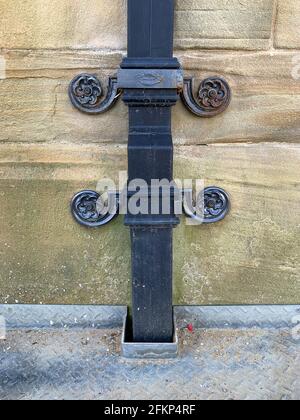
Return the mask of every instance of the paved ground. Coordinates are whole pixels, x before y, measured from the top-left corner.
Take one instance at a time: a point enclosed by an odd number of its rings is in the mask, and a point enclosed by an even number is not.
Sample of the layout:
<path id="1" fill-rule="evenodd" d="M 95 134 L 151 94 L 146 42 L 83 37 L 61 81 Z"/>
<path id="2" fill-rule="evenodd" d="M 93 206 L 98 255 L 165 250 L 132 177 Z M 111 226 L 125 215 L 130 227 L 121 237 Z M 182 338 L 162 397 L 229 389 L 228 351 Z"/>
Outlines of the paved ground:
<path id="1" fill-rule="evenodd" d="M 300 358 L 299 345 L 293 340 L 290 329 L 256 329 L 242 330 L 220 330 L 214 329 L 198 330 L 193 333 L 184 330 L 180 332 L 180 357 L 174 360 L 164 361 L 131 361 L 120 358 L 120 330 L 60 329 L 35 331 L 25 329 L 8 332 L 7 341 L 0 341 L 0 399 L 67 399 L 173 399 L 261 399 L 298 400 L 300 396 Z"/>

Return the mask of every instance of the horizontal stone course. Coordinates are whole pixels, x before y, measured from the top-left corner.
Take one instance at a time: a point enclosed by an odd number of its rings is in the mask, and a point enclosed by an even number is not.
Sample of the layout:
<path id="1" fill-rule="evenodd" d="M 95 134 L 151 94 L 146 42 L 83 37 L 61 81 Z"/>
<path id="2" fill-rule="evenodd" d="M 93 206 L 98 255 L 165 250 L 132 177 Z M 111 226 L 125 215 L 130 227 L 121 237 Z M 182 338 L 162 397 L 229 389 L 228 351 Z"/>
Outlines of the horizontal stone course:
<path id="1" fill-rule="evenodd" d="M 108 176 L 118 180 L 118 170 L 126 170 L 127 164 L 126 146 L 68 145 L 0 145 L 0 222 L 1 226 L 0 247 L 1 268 L 0 273 L 0 303 L 103 304 L 130 304 L 130 234 L 121 217 L 102 229 L 90 230 L 78 226 L 70 215 L 69 204 L 74 193 L 86 188 L 95 189 L 98 180 Z M 175 176 L 179 178 L 204 178 L 207 186 L 216 185 L 226 189 L 231 196 L 232 208 L 230 215 L 221 223 L 210 226 L 187 226 L 183 216 L 181 226 L 175 229 L 174 248 L 174 303 L 179 304 L 297 304 L 299 300 L 299 235 L 300 219 L 299 215 L 300 193 L 299 176 L 300 146 L 284 144 L 225 145 L 202 147 L 197 146 L 175 147 Z"/>
<path id="2" fill-rule="evenodd" d="M 127 108 L 120 102 L 116 107 L 106 114 L 96 117 L 81 114 L 71 106 L 67 93 L 69 81 L 79 72 L 88 72 L 99 76 L 105 86 L 110 75 L 116 73 L 123 54 L 87 51 L 74 54 L 66 51 L 6 51 L 6 79 L 0 81 L 0 142 L 40 142 L 105 143 L 126 144 L 128 127 Z M 261 53 L 249 52 L 197 52 L 189 50 L 184 53 L 176 52 L 183 66 L 186 75 L 195 76 L 195 88 L 199 85 L 201 79 L 210 75 L 221 75 L 227 79 L 232 89 L 233 99 L 229 109 L 219 117 L 212 119 L 200 119 L 186 111 L 180 103 L 173 109 L 173 128 L 174 140 L 177 145 L 192 144 L 263 142 L 289 142 L 298 143 L 300 139 L 300 73 L 293 62 L 296 55 L 292 52 Z"/>
<path id="3" fill-rule="evenodd" d="M 276 25 L 275 38 L 275 47 L 279 48 L 292 49 L 300 49 L 300 28 L 299 24 L 300 18 L 300 4 L 299 0 L 278 0 L 278 5 Z"/>
<path id="4" fill-rule="evenodd" d="M 126 0 L 54 0 L 46 2 L 42 0 L 25 0 L 21 2 L 17 0 L 1 0 L 0 33 L 0 44 L 2 48 L 45 49 L 61 48 L 82 49 L 92 48 L 119 49 L 126 49 Z M 175 43 L 178 48 L 200 48 L 259 49 L 268 49 L 271 36 L 274 0 L 253 0 L 249 2 L 242 2 L 238 0 L 177 0 L 176 7 Z"/>

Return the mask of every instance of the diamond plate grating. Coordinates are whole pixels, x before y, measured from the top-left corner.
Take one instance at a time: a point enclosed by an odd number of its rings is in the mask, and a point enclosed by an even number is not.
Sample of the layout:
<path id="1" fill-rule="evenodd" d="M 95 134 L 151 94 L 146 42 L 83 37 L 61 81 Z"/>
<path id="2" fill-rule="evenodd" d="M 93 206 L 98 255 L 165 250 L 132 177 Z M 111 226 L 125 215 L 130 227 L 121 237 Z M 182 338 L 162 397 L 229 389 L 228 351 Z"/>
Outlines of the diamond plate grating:
<path id="1" fill-rule="evenodd" d="M 300 370 L 299 331 L 295 334 L 295 320 L 299 321 L 299 306 L 251 307 L 186 307 L 175 308 L 179 326 L 186 327 L 186 323 L 193 323 L 195 329 L 193 334 L 185 328 L 179 330 L 179 358 L 169 360 L 128 360 L 121 357 L 121 326 L 127 309 L 123 307 L 79 307 L 67 306 L 45 307 L 0 305 L 0 315 L 7 317 L 9 328 L 6 340 L 0 340 L 0 400 L 52 400 L 95 399 L 112 400 L 126 399 L 159 400 L 163 399 L 176 400 L 217 400 L 221 399 L 244 400 L 298 400 L 300 396 Z M 114 327 L 107 329 L 111 322 Z"/>
<path id="2" fill-rule="evenodd" d="M 187 330 L 179 331 L 180 355 L 178 359 L 159 361 L 139 361 L 120 358 L 120 344 L 121 330 L 89 330 L 71 329 L 69 330 L 49 330 L 37 331 L 15 330 L 8 333 L 7 341 L 0 341 L 0 400 L 52 400 L 95 399 L 112 400 L 126 399 L 159 400 L 163 399 L 176 400 L 217 400 L 221 399 L 244 400 L 296 400 L 300 398 L 299 379 L 299 345 L 292 338 L 290 330 L 264 330 L 260 329 L 242 330 L 198 330 L 192 335 Z"/>
<path id="3" fill-rule="evenodd" d="M 40 329 L 51 328 L 72 328 L 76 327 L 81 328 L 121 328 L 127 313 L 127 307 L 123 306 L 92 306 L 70 305 L 0 305 L 0 316 L 5 318 L 8 329 L 13 328 L 36 328 Z"/>
<path id="4" fill-rule="evenodd" d="M 127 307 L 123 306 L 93 306 L 71 305 L 0 305 L 0 316 L 3 316 L 6 320 L 8 328 L 51 328 L 69 327 L 92 328 L 115 328 L 123 326 L 124 319 L 127 313 Z M 175 307 L 175 314 L 177 321 L 179 327 L 183 327 L 188 323 L 193 322 L 196 328 L 251 328 L 255 327 L 266 328 L 289 328 L 293 326 L 293 319 L 300 315 L 300 305 L 264 305 L 260 306 L 183 306 Z"/>
<path id="5" fill-rule="evenodd" d="M 182 307 L 176 307 L 175 312 L 178 323 L 180 327 L 184 326 L 188 322 L 194 322 L 195 328 L 251 328 L 255 327 L 262 328 L 291 328 L 295 317 L 300 316 L 300 305 L 264 305 L 260 306 L 210 306 L 202 307 L 198 306 Z"/>

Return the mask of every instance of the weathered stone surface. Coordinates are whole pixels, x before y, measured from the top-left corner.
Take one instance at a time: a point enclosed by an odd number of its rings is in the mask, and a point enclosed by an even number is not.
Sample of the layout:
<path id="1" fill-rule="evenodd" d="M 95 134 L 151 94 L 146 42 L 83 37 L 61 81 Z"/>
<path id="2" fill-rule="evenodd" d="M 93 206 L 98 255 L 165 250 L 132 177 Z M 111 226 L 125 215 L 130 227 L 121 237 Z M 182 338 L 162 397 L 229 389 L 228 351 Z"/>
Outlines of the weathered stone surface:
<path id="1" fill-rule="evenodd" d="M 25 0 L 21 2 L 17 0 L 0 0 L 1 11 L 0 20 L 0 44 L 2 48 L 22 48 L 26 49 L 49 48 L 61 48 L 84 49 L 89 48 L 112 49 L 126 49 L 126 0 L 54 0 L 46 2 L 42 0 Z M 268 48 L 271 35 L 274 0 L 253 0 L 249 2 L 243 2 L 236 0 L 177 0 L 176 11 L 176 46 L 180 48 L 193 47 L 243 49 L 264 49 Z"/>
<path id="2" fill-rule="evenodd" d="M 97 73 L 106 85 L 108 76 L 116 71 L 122 58 L 121 54 L 113 53 L 104 54 L 88 51 L 77 53 L 62 51 L 10 51 L 5 53 L 6 63 L 6 80 L 0 80 L 0 142 L 20 142 L 127 143 L 128 120 L 126 107 L 120 102 L 111 112 L 95 117 L 81 114 L 71 106 L 67 93 L 68 84 L 75 75 L 81 72 Z M 243 142 L 300 142 L 300 81 L 293 78 L 292 67 L 293 53 L 283 51 L 275 53 L 235 52 L 198 52 L 188 51 L 184 53 L 177 52 L 187 75 L 194 75 L 199 80 L 210 75 L 218 74 L 227 78 L 232 88 L 233 98 L 231 106 L 223 115 L 213 119 L 199 119 L 187 111 L 179 104 L 173 109 L 173 133 L 176 144 L 201 144 Z"/>
<path id="3" fill-rule="evenodd" d="M 85 152 L 63 147 L 56 150 L 51 148 L 23 149 L 16 146 L 1 152 L 0 179 L 0 223 L 1 227 L 0 242 L 0 257 L 1 261 L 0 280 L 0 302 L 48 303 L 63 302 L 71 304 L 77 303 L 120 303 L 129 301 L 130 281 L 129 267 L 130 249 L 129 238 L 121 220 L 112 222 L 109 226 L 99 230 L 84 229 L 74 222 L 69 209 L 70 201 L 75 192 L 88 187 L 95 187 L 95 180 L 106 175 L 116 174 L 119 162 L 119 155 L 95 149 Z"/>
<path id="4" fill-rule="evenodd" d="M 253 49 L 251 50 L 265 49 L 269 48 L 272 29 L 272 23 L 274 0 L 255 0 L 249 1 L 229 0 L 177 0 L 176 26 L 175 43 L 177 47 L 190 48 L 213 48 L 236 49 Z"/>
<path id="5" fill-rule="evenodd" d="M 275 39 L 275 43 L 276 47 L 281 48 L 286 48 L 290 49 L 295 48 L 300 48 L 300 28 L 299 24 L 300 18 L 300 4 L 299 0 L 278 0 L 278 9 L 276 25 Z"/>
<path id="6" fill-rule="evenodd" d="M 129 235 L 120 218 L 101 230 L 87 230 L 77 225 L 70 216 L 69 203 L 73 194 L 82 188 L 94 188 L 98 179 L 108 176 L 117 179 L 119 171 L 127 168 L 126 150 L 128 126 L 127 109 L 121 102 L 110 112 L 98 117 L 86 116 L 73 109 L 67 95 L 68 82 L 79 72 L 98 73 L 104 81 L 116 71 L 126 49 L 126 0 L 55 0 L 46 2 L 42 0 L 0 1 L 0 226 L 0 302 L 125 304 L 130 302 L 130 248 Z M 300 59 L 299 0 L 254 0 L 250 2 L 235 0 L 177 0 L 175 44 L 186 74 L 195 76 L 197 80 L 213 74 L 224 75 L 233 89 L 233 100 L 229 110 L 217 118 L 206 120 L 196 118 L 179 103 L 173 112 L 173 130 L 176 147 L 175 165 L 176 176 L 183 178 L 206 178 L 208 184 L 216 184 L 228 190 L 232 197 L 232 211 L 229 217 L 218 225 L 193 227 L 182 224 L 175 232 L 175 267 L 174 302 L 180 304 L 299 303 L 300 295 L 299 237 L 300 223 L 299 211 L 300 197 L 299 171 L 300 157 Z"/>
<path id="7" fill-rule="evenodd" d="M 175 164 L 178 173 L 185 176 L 205 178 L 207 185 L 219 185 L 231 194 L 232 208 L 230 215 L 222 223 L 209 226 L 191 227 L 182 227 L 176 231 L 175 254 L 175 300 L 179 303 L 197 304 L 201 301 L 207 303 L 263 303 L 272 304 L 282 302 L 297 303 L 300 299 L 299 251 L 300 215 L 299 211 L 300 199 L 299 166 L 300 148 L 295 145 L 261 145 L 194 147 L 182 147 Z"/>
<path id="8" fill-rule="evenodd" d="M 73 194 L 83 188 L 95 188 L 97 180 L 105 176 L 118 177 L 118 170 L 127 169 L 126 146 L 32 145 L 2 145 L 0 156 L 1 199 L 0 204 L 0 256 L 1 260 L 0 281 L 0 302 L 125 304 L 130 301 L 130 247 L 128 230 L 123 226 L 121 217 L 100 230 L 86 230 L 75 223 L 69 213 L 69 202 Z M 174 245 L 175 279 L 174 302 L 181 304 L 196 304 L 299 303 L 300 295 L 299 237 L 300 229 L 300 187 L 299 180 L 300 146 L 283 144 L 263 144 L 259 145 L 225 145 L 202 147 L 197 146 L 177 147 L 175 155 L 175 174 L 181 178 L 205 178 L 207 186 L 215 184 L 226 189 L 232 196 L 232 211 L 226 220 L 213 226 L 187 226 L 183 217 L 181 227 L 176 229 Z"/>
<path id="9" fill-rule="evenodd" d="M 77 49 L 96 48 L 110 48 L 114 49 L 125 48 L 126 44 L 126 0 L 54 0 L 50 1 L 40 0 L 9 0 L 0 0 L 0 42 L 1 48 L 35 49 L 40 48 L 73 48 Z"/>

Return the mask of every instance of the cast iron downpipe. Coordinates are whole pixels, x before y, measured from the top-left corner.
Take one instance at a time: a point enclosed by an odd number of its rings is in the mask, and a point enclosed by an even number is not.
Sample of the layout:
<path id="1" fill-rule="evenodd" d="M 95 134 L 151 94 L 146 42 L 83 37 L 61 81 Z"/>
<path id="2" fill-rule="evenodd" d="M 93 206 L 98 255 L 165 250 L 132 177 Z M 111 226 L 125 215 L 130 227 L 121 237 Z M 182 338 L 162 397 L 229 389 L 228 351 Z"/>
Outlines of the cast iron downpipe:
<path id="1" fill-rule="evenodd" d="M 128 181 L 139 179 L 146 181 L 148 188 L 146 194 L 150 195 L 151 179 L 173 181 L 173 146 L 171 128 L 171 109 L 181 96 L 188 109 L 198 116 L 211 117 L 223 112 L 228 106 L 230 101 L 230 89 L 226 81 L 218 77 L 209 78 L 201 83 L 197 99 L 194 95 L 192 79 L 184 79 L 180 64 L 173 56 L 174 0 L 128 0 L 128 57 L 123 60 L 118 76 L 110 78 L 106 99 L 102 100 L 102 88 L 98 79 L 93 75 L 84 74 L 76 77 L 71 83 L 69 92 L 72 103 L 78 110 L 92 114 L 100 114 L 111 108 L 122 92 L 124 102 L 129 108 Z M 180 223 L 173 206 L 169 214 L 132 214 L 128 212 L 125 218 L 125 225 L 130 227 L 132 248 L 132 333 L 134 342 L 165 343 L 172 341 L 174 332 L 172 294 L 173 229 Z M 109 222 L 115 214 L 104 217 L 98 213 L 96 203 L 100 195 L 92 191 L 83 191 L 76 195 L 72 202 L 72 210 L 76 220 L 84 226 L 93 227 L 101 226 Z M 215 188 L 206 190 L 205 202 L 207 217 L 203 223 L 210 223 L 222 219 L 227 214 L 229 206 L 228 197 L 224 191 Z"/>
<path id="2" fill-rule="evenodd" d="M 133 341 L 138 342 L 171 342 L 173 337 L 172 270 L 172 246 L 173 228 L 180 222 L 173 212 L 168 215 L 149 215 L 133 216 L 129 213 L 124 220 L 131 230 L 132 254 L 132 294 L 133 298 L 132 313 Z M 161 89 L 125 89 L 123 97 L 125 104 L 129 106 L 129 130 L 128 163 L 129 181 L 136 179 L 144 179 L 150 188 L 152 179 L 173 181 L 173 146 L 171 130 L 171 108 L 178 100 L 178 92 L 176 88 L 167 90 Z M 128 58 L 123 60 L 121 67 L 125 69 L 154 69 L 177 70 L 181 68 L 178 60 L 173 58 L 173 40 L 174 0 L 150 1 L 130 0 L 128 4 Z M 149 83 L 155 83 L 155 78 L 151 81 L 149 77 Z"/>

